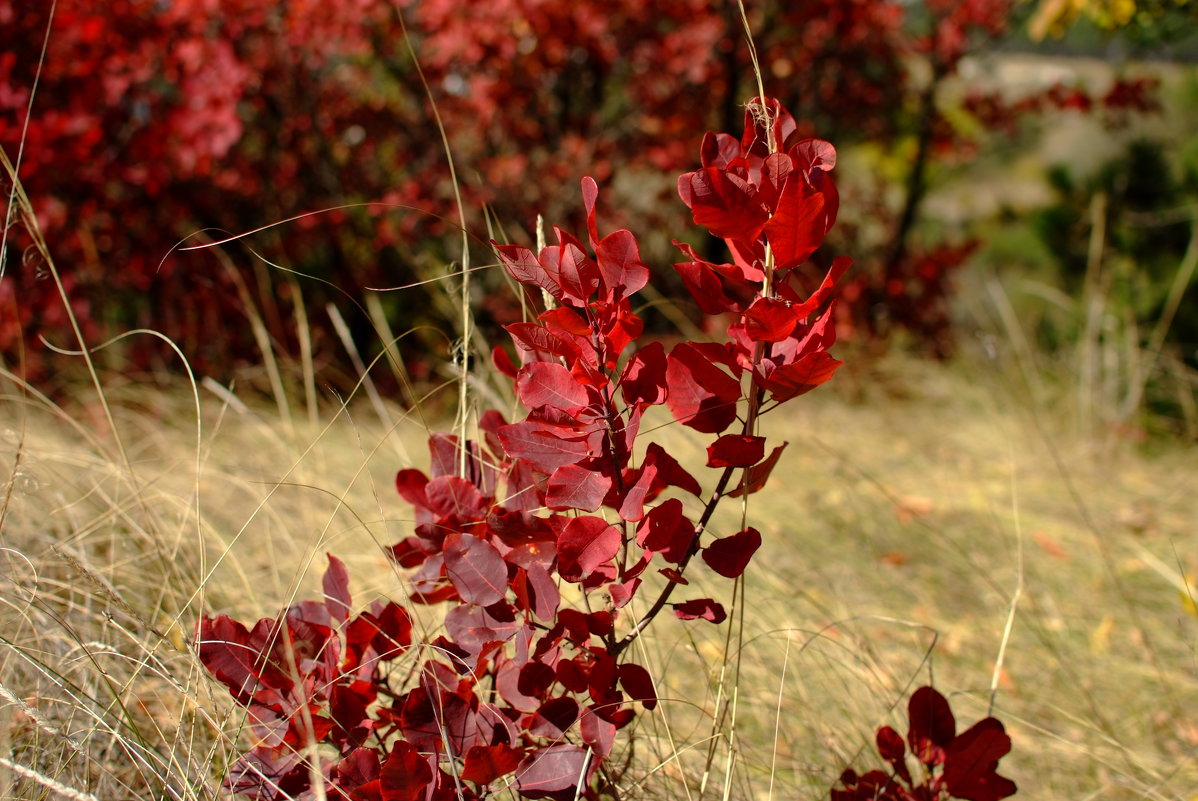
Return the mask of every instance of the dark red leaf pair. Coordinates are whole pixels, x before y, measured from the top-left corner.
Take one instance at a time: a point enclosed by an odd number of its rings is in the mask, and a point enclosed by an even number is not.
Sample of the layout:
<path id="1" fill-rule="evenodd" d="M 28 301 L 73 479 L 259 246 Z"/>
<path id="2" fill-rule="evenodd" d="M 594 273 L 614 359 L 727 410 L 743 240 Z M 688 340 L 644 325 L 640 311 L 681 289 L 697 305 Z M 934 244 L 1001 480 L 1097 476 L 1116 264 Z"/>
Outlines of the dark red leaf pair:
<path id="1" fill-rule="evenodd" d="M 892 767 L 893 775 L 876 769 L 860 776 L 850 769 L 841 775 L 839 786 L 831 791 L 831 801 L 940 801 L 951 797 L 965 801 L 996 801 L 1014 795 L 1017 789 L 1013 782 L 997 773 L 998 761 L 1010 751 L 1011 742 L 1001 722 L 991 716 L 983 719 L 961 734 L 956 735 L 956 723 L 947 699 L 931 687 L 921 687 L 913 693 L 908 705 L 909 729 L 906 741 L 891 727 L 882 727 L 877 734 L 877 747 L 880 755 Z M 908 744 L 912 755 L 924 767 L 916 781 L 906 762 Z"/>

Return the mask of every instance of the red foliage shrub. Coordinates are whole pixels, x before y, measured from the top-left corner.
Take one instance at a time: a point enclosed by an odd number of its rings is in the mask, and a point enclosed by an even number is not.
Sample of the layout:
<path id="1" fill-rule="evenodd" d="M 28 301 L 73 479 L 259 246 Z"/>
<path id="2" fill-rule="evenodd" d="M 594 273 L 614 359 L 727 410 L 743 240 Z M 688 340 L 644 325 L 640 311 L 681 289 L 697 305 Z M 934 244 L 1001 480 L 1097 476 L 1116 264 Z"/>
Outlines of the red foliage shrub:
<path id="1" fill-rule="evenodd" d="M 317 797 L 364 799 L 480 799 L 511 785 L 523 798 L 594 799 L 615 794 L 613 752 L 619 732 L 659 701 L 650 672 L 628 659 L 628 647 L 668 607 L 679 619 L 723 622 L 726 611 L 711 597 L 671 601 L 698 556 L 718 576 L 739 577 L 762 543 L 755 528 L 713 538 L 706 528 L 720 500 L 762 491 L 786 443 L 768 450 L 757 430 L 758 417 L 829 380 L 840 363 L 827 353 L 835 340 L 830 297 L 849 262 L 838 258 L 822 278 L 809 264 L 838 215 L 834 149 L 826 142 L 802 137 L 794 120 L 775 100 L 749 104 L 742 137 L 709 134 L 703 139 L 701 168 L 680 176 L 677 191 L 697 222 L 725 241 L 733 261 L 716 265 L 681 245 L 686 260 L 675 266 L 700 308 L 733 318 L 719 341 L 681 341 L 667 353 L 659 342 L 648 342 L 630 301 L 651 276 L 631 231 L 600 232 L 596 218 L 597 184 L 584 178 L 585 238 L 555 228 L 556 242 L 535 253 L 524 246 L 492 243 L 509 276 L 552 302 L 536 319 L 507 326 L 517 358 L 497 347 L 493 359 L 509 377 L 526 416 L 510 424 L 494 409 L 479 419 L 480 443 L 435 433 L 429 440 L 430 472 L 404 468 L 396 476 L 397 491 L 416 510 L 413 534 L 390 548 L 395 562 L 409 570 L 413 603 L 446 606 L 443 635 L 417 643 L 407 611 L 391 601 L 354 614 L 344 565 L 330 555 L 322 602 L 302 602 L 250 629 L 223 615 L 200 620 L 197 645 L 201 661 L 247 711 L 257 743 L 225 777 L 226 788 L 254 798 Z M 991 774 L 959 767 L 981 748 L 988 759 L 995 745 L 968 732 L 956 739 L 939 708 L 931 734 L 911 739 L 926 764 L 945 762 L 949 791 L 973 793 Z M 636 447 L 645 411 L 664 404 L 677 422 L 711 437 L 707 467 L 715 471 L 710 491 L 658 443 Z M 628 603 L 643 589 L 656 595 L 638 619 L 627 619 Z M 564 601 L 558 583 L 574 584 L 588 601 L 578 609 Z M 950 756 L 930 763 L 924 739 Z M 648 580 L 655 560 L 667 581 Z M 925 717 L 914 711 L 913 732 Z"/>

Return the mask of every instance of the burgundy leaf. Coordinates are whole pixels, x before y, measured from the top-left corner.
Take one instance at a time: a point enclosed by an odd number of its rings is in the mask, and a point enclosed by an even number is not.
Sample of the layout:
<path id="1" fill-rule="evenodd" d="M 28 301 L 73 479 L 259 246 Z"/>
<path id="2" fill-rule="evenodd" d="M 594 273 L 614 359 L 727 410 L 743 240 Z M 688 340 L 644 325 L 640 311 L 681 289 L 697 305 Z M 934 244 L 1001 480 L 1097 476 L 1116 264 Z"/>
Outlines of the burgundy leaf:
<path id="1" fill-rule="evenodd" d="M 405 469 L 398 472 L 396 478 L 396 485 L 398 493 L 406 501 L 419 509 L 427 508 L 428 502 L 425 493 L 425 488 L 428 482 L 427 476 L 419 470 L 411 469 Z"/>
<path id="2" fill-rule="evenodd" d="M 532 612 L 538 618 L 544 621 L 550 621 L 556 616 L 560 603 L 560 593 L 556 583 L 544 566 L 534 563 L 527 566 L 527 573 L 529 585 L 532 596 Z"/>
<path id="3" fill-rule="evenodd" d="M 581 464 L 574 464 L 561 467 L 554 471 L 548 480 L 545 503 L 548 508 L 555 510 L 575 509 L 583 511 L 592 512 L 599 508 L 612 485 L 612 478 L 594 467 Z"/>
<path id="4" fill-rule="evenodd" d="M 675 615 L 682 620 L 704 619 L 716 624 L 723 622 L 728 617 L 722 605 L 708 598 L 687 601 L 673 605 Z"/>
<path id="5" fill-rule="evenodd" d="M 547 406 L 572 414 L 588 405 L 589 397 L 586 388 L 578 383 L 568 369 L 560 364 L 548 362 L 532 362 L 521 369 L 515 387 L 518 399 L 528 409 Z"/>
<path id="6" fill-rule="evenodd" d="M 728 497 L 733 498 L 755 493 L 764 487 L 788 442 L 784 442 L 783 444 L 773 449 L 769 456 L 763 461 L 747 469 L 745 478 L 736 489 L 728 493 Z"/>
<path id="7" fill-rule="evenodd" d="M 726 467 L 748 467 L 760 461 L 764 456 L 765 438 L 758 436 L 736 435 L 729 434 L 721 436 L 711 445 L 707 447 L 708 457 L 707 466 L 715 468 Z"/>
<path id="8" fill-rule="evenodd" d="M 569 729 L 577 721 L 580 714 L 579 703 L 569 696 L 563 696 L 548 700 L 538 708 L 528 729 L 533 736 L 556 740 L 562 738 Z"/>
<path id="9" fill-rule="evenodd" d="M 430 510 L 443 517 L 455 516 L 468 520 L 477 520 L 485 518 L 490 506 L 489 501 L 470 480 L 456 476 L 448 475 L 431 479 L 424 488 Z"/>
<path id="10" fill-rule="evenodd" d="M 906 747 L 901 735 L 891 727 L 885 726 L 877 730 L 876 742 L 879 753 L 886 761 L 893 763 L 905 759 Z"/>
<path id="11" fill-rule="evenodd" d="M 407 610 L 393 601 L 389 601 L 373 615 L 373 621 L 376 627 L 376 633 L 373 638 L 372 645 L 382 658 L 393 658 L 411 645 L 412 620 Z"/>
<path id="12" fill-rule="evenodd" d="M 501 600 L 506 592 L 508 571 L 506 562 L 493 545 L 472 535 L 453 532 L 444 541 L 444 562 L 448 577 L 464 601 L 482 606 L 487 606 Z"/>
<path id="13" fill-rule="evenodd" d="M 326 607 L 331 617 L 338 622 L 344 622 L 348 617 L 352 603 L 348 587 L 349 578 L 347 569 L 342 561 L 333 555 L 326 553 L 329 565 L 323 577 L 322 584 Z"/>
<path id="14" fill-rule="evenodd" d="M 480 785 L 486 785 L 516 770 L 523 756 L 523 750 L 504 744 L 491 746 L 476 745 L 466 753 L 461 776 L 463 780 L 473 782 Z"/>
<path id="15" fill-rule="evenodd" d="M 741 395 L 740 383 L 719 368 L 692 343 L 684 342 L 674 348 L 668 357 L 666 376 L 669 393 L 666 402 L 676 420 L 702 433 L 721 433 L 736 419 L 737 403 Z"/>
<path id="16" fill-rule="evenodd" d="M 377 780 L 380 767 L 378 753 L 372 749 L 357 747 L 337 763 L 336 771 L 337 785 L 340 789 L 352 791 L 370 782 Z"/>
<path id="17" fill-rule="evenodd" d="M 621 686 L 630 697 L 642 703 L 647 710 L 655 709 L 658 700 L 652 679 L 648 671 L 643 667 L 634 663 L 623 663 L 617 669 L 617 675 Z"/>
<path id="18" fill-rule="evenodd" d="M 1014 782 L 997 774 L 998 761 L 1011 750 L 1011 741 L 1001 722 L 991 716 L 980 721 L 955 738 L 947 749 L 943 775 L 948 791 L 952 796 L 969 801 L 995 801 L 1015 794 L 1017 788 Z"/>
<path id="19" fill-rule="evenodd" d="M 581 582 L 601 565 L 610 561 L 618 552 L 621 542 L 620 532 L 601 518 L 589 514 L 572 518 L 563 527 L 558 539 L 558 566 L 561 577 L 566 581 Z"/>
<path id="20" fill-rule="evenodd" d="M 885 760 L 891 764 L 897 775 L 910 785 L 911 777 L 905 758 L 906 752 L 905 742 L 899 733 L 889 726 L 884 726 L 877 731 L 876 742 L 879 753 Z"/>
<path id="21" fill-rule="evenodd" d="M 702 550 L 703 561 L 718 574 L 727 578 L 736 578 L 742 574 L 754 554 L 762 543 L 761 534 L 754 528 L 750 527 L 733 535 L 715 540 Z"/>
<path id="22" fill-rule="evenodd" d="M 498 434 L 505 450 L 510 456 L 527 460 L 537 470 L 547 474 L 567 464 L 575 464 L 588 456 L 589 447 L 586 441 L 563 439 L 562 435 L 573 433 L 561 427 L 529 420 L 504 426 L 499 429 Z"/>
<path id="23" fill-rule="evenodd" d="M 401 740 L 396 742 L 390 753 L 380 769 L 380 788 L 383 801 L 424 801 L 425 789 L 434 779 L 430 764 L 411 743 Z"/>
<path id="24" fill-rule="evenodd" d="M 213 676 L 227 686 L 235 698 L 244 701 L 257 685 L 255 662 L 262 660 L 258 649 L 250 644 L 250 633 L 243 624 L 223 614 L 212 618 L 204 615 L 198 624 L 197 641 L 199 657 L 202 663 Z"/>
<path id="25" fill-rule="evenodd" d="M 610 755 L 613 748 L 617 726 L 596 712 L 593 706 L 587 708 L 583 713 L 578 730 L 583 740 L 595 753 L 599 758 L 605 758 Z"/>
<path id="26" fill-rule="evenodd" d="M 643 519 L 637 529 L 636 536 L 637 543 L 646 550 L 661 554 L 666 561 L 677 564 L 684 559 L 692 546 L 695 535 L 694 524 L 684 516 L 682 502 L 674 497 L 663 502 L 651 510 Z"/>
<path id="27" fill-rule="evenodd" d="M 681 467 L 680 463 L 670 455 L 657 443 L 650 443 L 647 449 L 644 464 L 654 466 L 659 480 L 666 486 L 676 487 L 698 497 L 702 491 L 698 482 L 691 474 Z"/>
<path id="28" fill-rule="evenodd" d="M 667 362 L 663 347 L 660 342 L 653 342 L 638 351 L 629 361 L 624 370 L 619 382 L 622 395 L 627 405 L 642 404 L 652 405 L 664 402 L 666 395 L 666 370 Z"/>
<path id="29" fill-rule="evenodd" d="M 529 753 L 521 762 L 516 776 L 517 790 L 525 797 L 531 799 L 572 796 L 581 779 L 585 778 L 583 774 L 587 759 L 587 749 L 575 745 L 559 744 Z"/>
<path id="30" fill-rule="evenodd" d="M 618 509 L 618 514 L 622 520 L 634 522 L 641 520 L 645 516 L 644 506 L 645 500 L 653 493 L 657 479 L 657 471 L 656 466 L 651 464 L 647 458 L 645 464 L 639 471 L 625 471 L 624 480 L 624 494 Z"/>
<path id="31" fill-rule="evenodd" d="M 673 583 L 685 585 L 689 585 L 689 580 L 687 579 L 676 569 L 668 567 L 658 568 L 658 573 L 662 575 Z"/>
<path id="32" fill-rule="evenodd" d="M 908 742 L 915 757 L 925 765 L 934 766 L 943 763 L 945 756 L 945 750 L 952 742 L 955 736 L 955 720 L 947 700 L 932 687 L 924 686 L 915 691 L 909 701 L 908 707 L 909 721 Z"/>

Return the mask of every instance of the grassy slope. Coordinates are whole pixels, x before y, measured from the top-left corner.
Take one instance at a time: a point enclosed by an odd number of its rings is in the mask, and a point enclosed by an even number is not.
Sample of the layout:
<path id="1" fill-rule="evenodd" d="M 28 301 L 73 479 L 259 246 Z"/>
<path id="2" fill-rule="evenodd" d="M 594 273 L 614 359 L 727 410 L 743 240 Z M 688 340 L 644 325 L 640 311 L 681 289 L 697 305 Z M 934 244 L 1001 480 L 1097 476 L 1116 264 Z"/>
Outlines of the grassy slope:
<path id="1" fill-rule="evenodd" d="M 986 714 L 993 669 L 1016 588 L 1021 586 L 994 712 L 1008 724 L 1016 749 L 1003 765 L 1029 799 L 1189 798 L 1198 785 L 1195 650 L 1198 621 L 1178 586 L 1198 565 L 1193 536 L 1195 467 L 1192 450 L 1162 446 L 1150 457 L 1127 446 L 1066 438 L 1067 415 L 1031 406 L 980 367 L 937 368 L 895 361 L 870 374 L 849 374 L 764 423 L 769 434 L 792 443 L 766 491 L 750 498 L 749 517 L 766 537 L 745 588 L 744 628 L 729 650 L 742 656 L 736 690 L 735 748 L 743 761 L 729 789 L 737 797 L 821 798 L 846 762 L 867 766 L 873 728 L 904 723 L 895 702 L 931 675 L 966 725 Z M 424 465 L 421 422 L 397 416 L 393 432 L 364 408 L 333 418 L 325 429 L 288 429 L 271 411 L 237 410 L 205 391 L 198 449 L 193 400 L 179 392 L 136 388 L 111 395 L 130 468 L 104 435 L 100 415 L 84 411 L 69 417 L 13 391 L 0 399 L 2 518 L 0 533 L 0 755 L 19 767 L 0 771 L 0 798 L 76 793 L 100 798 L 205 797 L 201 782 L 229 756 L 237 718 L 197 669 L 184 644 L 201 610 L 258 616 L 314 590 L 328 549 L 350 562 L 357 604 L 403 589 L 376 549 L 401 537 L 407 512 L 390 485 L 397 466 Z M 710 742 L 722 767 L 730 727 L 709 742 L 724 664 L 725 627 L 661 619 L 638 657 L 656 671 L 666 703 L 645 722 L 629 797 L 688 797 L 695 797 Z M 700 454 L 701 445 L 673 427 L 663 430 L 675 455 Z M 737 530 L 740 510 L 729 507 L 712 527 L 717 535 Z M 711 590 L 728 598 L 728 581 Z"/>

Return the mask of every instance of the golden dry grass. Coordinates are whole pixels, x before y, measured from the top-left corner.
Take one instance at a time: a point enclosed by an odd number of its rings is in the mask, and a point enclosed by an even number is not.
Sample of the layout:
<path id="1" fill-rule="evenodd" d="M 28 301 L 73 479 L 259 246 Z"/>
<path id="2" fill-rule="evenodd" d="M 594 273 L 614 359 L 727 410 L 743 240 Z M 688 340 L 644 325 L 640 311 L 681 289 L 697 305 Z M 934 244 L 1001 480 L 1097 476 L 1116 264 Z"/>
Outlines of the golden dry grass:
<path id="1" fill-rule="evenodd" d="M 1194 535 L 1197 466 L 1191 446 L 1155 443 L 1150 453 L 1125 441 L 1067 436 L 1068 412 L 1030 403 L 990 364 L 939 367 L 893 359 L 868 372 L 844 373 L 829 387 L 764 420 L 768 435 L 792 443 L 769 486 L 743 510 L 766 537 L 743 591 L 743 629 L 660 619 L 633 656 L 654 670 L 664 702 L 658 713 L 644 716 L 627 781 L 628 797 L 667 798 L 705 798 L 822 798 L 845 764 L 869 765 L 872 731 L 884 722 L 902 727 L 902 700 L 911 688 L 934 679 L 966 724 L 987 714 L 995 668 L 1011 620 L 993 711 L 1007 723 L 1016 745 L 1002 766 L 1029 799 L 1191 799 L 1197 786 L 1198 618 L 1188 589 L 1198 566 Z M 199 423 L 188 387 L 112 389 L 108 397 L 128 462 L 85 395 L 71 414 L 10 383 L 0 403 L 0 758 L 0 798 L 212 798 L 213 776 L 234 755 L 239 717 L 199 668 L 187 645 L 201 612 L 256 618 L 314 591 L 328 550 L 350 563 L 356 604 L 405 591 L 377 547 L 405 535 L 408 510 L 391 488 L 397 467 L 424 464 L 424 424 L 395 410 L 386 422 L 365 407 L 331 408 L 320 427 L 285 424 L 264 405 L 242 405 L 201 389 Z M 657 432 L 684 462 L 698 463 L 703 443 L 670 425 Z M 730 504 L 712 526 L 717 535 L 736 530 L 743 509 Z M 732 601 L 732 584 L 721 580 L 692 588 Z"/>

